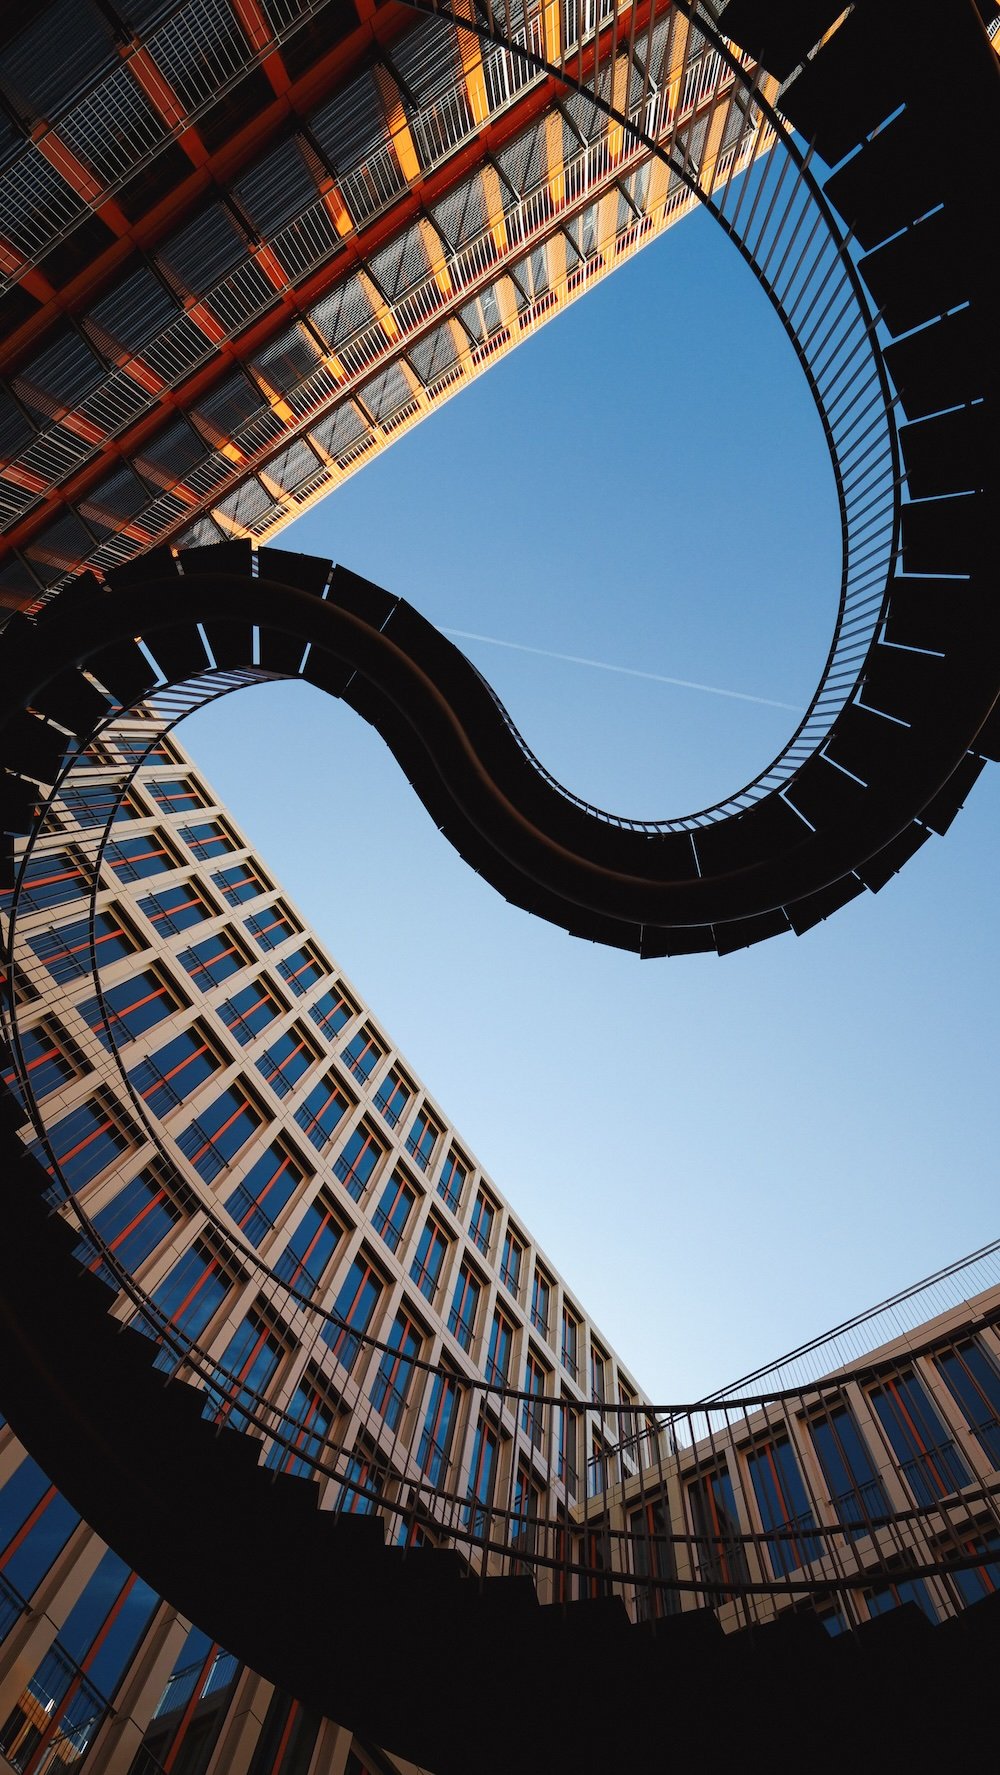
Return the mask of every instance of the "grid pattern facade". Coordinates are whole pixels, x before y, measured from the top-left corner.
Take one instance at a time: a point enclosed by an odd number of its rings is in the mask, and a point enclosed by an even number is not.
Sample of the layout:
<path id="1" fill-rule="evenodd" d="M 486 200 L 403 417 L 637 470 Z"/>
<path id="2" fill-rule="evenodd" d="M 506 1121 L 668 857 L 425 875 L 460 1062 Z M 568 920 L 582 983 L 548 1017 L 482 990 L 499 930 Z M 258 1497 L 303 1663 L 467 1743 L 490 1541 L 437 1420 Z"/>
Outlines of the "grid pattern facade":
<path id="1" fill-rule="evenodd" d="M 445 21 L 363 1 L 350 28 L 327 0 L 201 0 L 125 8 L 119 45 L 97 0 L 59 0 L 0 54 L 0 114 L 8 123 L 0 174 L 0 275 L 6 280 L 6 343 L 0 343 L 0 597 L 27 606 L 85 565 L 103 573 L 155 545 L 203 543 L 235 536 L 271 540 L 284 525 L 692 207 L 690 185 L 578 93 L 569 93 L 543 71 Z M 674 150 L 707 192 L 764 147 L 770 133 L 709 44 L 662 0 L 629 21 L 642 50 L 607 58 L 601 93 L 649 137 Z M 549 62 L 575 56 L 581 71 L 596 34 L 620 28 L 611 8 L 533 3 L 524 8 L 514 37 Z M 71 31 L 88 45 L 56 74 L 50 46 Z"/>
<path id="2" fill-rule="evenodd" d="M 252 1402 L 271 1399 L 296 1422 L 296 1437 L 263 1444 L 265 1466 L 302 1474 L 338 1416 L 342 1426 L 323 1504 L 334 1511 L 380 1510 L 390 1535 L 411 1545 L 449 1538 L 430 1513 L 418 1527 L 394 1508 L 391 1472 L 380 1470 L 379 1430 L 411 1415 L 432 1484 L 449 1481 L 468 1519 L 488 1516 L 505 1493 L 521 1512 L 499 1570 L 517 1570 L 555 1529 L 565 1562 L 534 1572 L 543 1601 L 621 1594 L 638 1621 L 715 1599 L 725 1627 L 766 1620 L 785 1605 L 813 1608 L 832 1635 L 909 1600 L 937 1621 L 990 1594 L 1000 1584 L 1000 1527 L 992 1504 L 1000 1461 L 1000 1288 L 992 1287 L 820 1384 L 762 1408 L 733 1399 L 664 1418 L 647 1401 L 357 993 L 336 967 L 173 737 L 162 737 L 130 786 L 104 854 L 92 928 L 101 989 L 129 1086 L 163 1134 L 157 1150 L 144 1140 L 100 1026 L 93 990 L 87 843 L 154 727 L 140 716 L 120 721 L 62 797 L 56 845 L 29 879 L 15 972 L 25 1061 L 60 1160 L 102 1239 L 180 1329 L 210 1350 L 219 1370 L 204 1386 L 206 1417 L 245 1429 Z M 238 1763 L 261 1775 L 378 1775 L 395 1764 L 276 1691 L 161 1602 L 79 1518 L 0 1424 L 0 1753 L 24 1775 L 89 1760 L 94 1775 L 220 1775 Z M 278 1287 L 267 1297 L 205 1220 L 206 1199 L 283 1282 L 334 1311 L 340 1325 L 317 1338 Z M 523 1391 L 507 1420 L 491 1400 L 452 1437 L 441 1433 L 442 1374 L 479 1376 Z M 553 1464 L 550 1437 L 554 1396 L 566 1401 Z M 956 1569 L 911 1574 L 947 1557 Z"/>

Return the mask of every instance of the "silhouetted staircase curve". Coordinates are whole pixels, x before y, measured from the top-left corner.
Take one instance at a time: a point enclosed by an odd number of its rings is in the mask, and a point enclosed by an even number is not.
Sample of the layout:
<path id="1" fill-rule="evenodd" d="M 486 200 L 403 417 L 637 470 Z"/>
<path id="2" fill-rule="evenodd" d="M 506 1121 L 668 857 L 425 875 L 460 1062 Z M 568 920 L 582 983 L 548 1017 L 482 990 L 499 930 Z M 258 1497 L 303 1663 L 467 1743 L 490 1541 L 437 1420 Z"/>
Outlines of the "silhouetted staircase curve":
<path id="1" fill-rule="evenodd" d="M 149 692 L 155 677 L 131 637 L 139 631 L 170 678 L 208 669 L 199 621 L 218 665 L 249 662 L 256 625 L 265 669 L 302 676 L 348 701 L 379 728 L 451 841 L 510 898 L 585 935 L 655 953 L 736 946 L 788 927 L 802 930 L 863 887 L 878 888 L 934 830 L 944 830 L 1000 737 L 995 707 L 1000 653 L 989 515 L 997 471 L 995 293 L 983 243 L 997 158 L 997 68 L 972 4 L 865 0 L 799 70 L 781 101 L 791 119 L 836 168 L 825 187 L 867 251 L 862 269 L 896 341 L 886 354 L 906 419 L 900 435 L 912 499 L 903 511 L 903 569 L 892 581 L 885 631 L 869 652 L 862 693 L 782 795 L 699 835 L 698 870 L 686 869 L 672 833 L 648 836 L 591 820 L 531 769 L 471 666 L 407 606 L 325 564 L 262 550 L 258 577 L 242 544 L 147 560 L 103 589 L 92 582 L 63 593 L 37 625 L 11 624 L 0 660 L 4 763 L 2 818 L 8 835 L 29 830 L 39 782 L 52 782 L 63 740 L 46 716 L 85 736 L 115 698 L 125 706 Z M 256 1440 L 208 1422 L 200 1394 L 153 1368 L 156 1344 L 108 1317 L 109 1290 L 73 1258 L 76 1236 L 43 1201 L 44 1174 L 20 1144 L 18 1104 L 4 1098 L 5 1233 L 0 1246 L 2 1404 L 17 1432 L 85 1517 L 168 1599 L 276 1683 L 441 1775 L 612 1768 L 625 1756 L 664 1766 L 681 1754 L 715 1767 L 765 1750 L 777 1766 L 844 1767 L 863 1756 L 923 1766 L 961 1740 L 993 1742 L 997 1598 L 937 1627 L 905 1607 L 831 1641 L 813 1618 L 787 1612 L 769 1626 L 723 1637 L 713 1614 L 697 1612 L 639 1628 L 609 1599 L 541 1607 L 522 1579 L 470 1579 L 454 1550 L 386 1548 L 378 1518 L 319 1512 L 313 1482 L 267 1472 Z M 822 0 L 730 0 L 722 28 L 790 74 L 843 9 Z M 789 839 L 788 802 L 808 818 L 812 837 Z M 920 27 L 933 47 L 923 62 L 912 48 Z"/>

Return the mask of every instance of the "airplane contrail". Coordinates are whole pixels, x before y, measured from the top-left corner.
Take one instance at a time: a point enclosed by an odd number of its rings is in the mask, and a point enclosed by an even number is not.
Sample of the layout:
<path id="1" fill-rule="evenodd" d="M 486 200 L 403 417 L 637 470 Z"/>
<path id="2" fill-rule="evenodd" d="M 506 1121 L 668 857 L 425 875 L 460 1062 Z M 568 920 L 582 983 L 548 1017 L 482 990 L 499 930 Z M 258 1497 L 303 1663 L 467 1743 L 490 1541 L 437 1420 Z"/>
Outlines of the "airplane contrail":
<path id="1" fill-rule="evenodd" d="M 801 714 L 799 705 L 699 682 L 642 670 L 582 656 L 571 655 L 455 628 L 443 628 L 442 632 L 451 637 L 465 639 L 564 662 L 585 666 L 677 687 L 700 691 L 719 696 Z"/>

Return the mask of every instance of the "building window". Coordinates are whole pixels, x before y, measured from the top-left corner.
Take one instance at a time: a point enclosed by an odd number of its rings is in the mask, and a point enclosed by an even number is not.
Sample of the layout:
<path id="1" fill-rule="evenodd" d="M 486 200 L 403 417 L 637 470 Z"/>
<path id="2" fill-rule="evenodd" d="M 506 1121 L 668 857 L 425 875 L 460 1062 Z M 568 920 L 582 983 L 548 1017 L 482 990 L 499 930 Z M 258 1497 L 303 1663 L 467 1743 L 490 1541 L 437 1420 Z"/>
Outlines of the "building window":
<path id="1" fill-rule="evenodd" d="M 719 1468 L 701 1474 L 688 1485 L 687 1492 L 697 1550 L 699 1575 L 708 1583 L 729 1590 L 749 1581 L 745 1553 L 732 1482 L 724 1462 Z"/>
<path id="2" fill-rule="evenodd" d="M 937 1615 L 924 1582 L 918 1579 L 908 1579 L 881 1585 L 865 1591 L 864 1596 L 871 1616 L 876 1617 L 906 1603 L 914 1602 L 933 1624 L 937 1624 Z"/>
<path id="3" fill-rule="evenodd" d="M 374 1452 L 362 1443 L 357 1446 L 346 1458 L 343 1482 L 337 1494 L 334 1504 L 336 1514 L 375 1514 L 382 1487 L 382 1476 L 376 1466 Z"/>
<path id="4" fill-rule="evenodd" d="M 166 740 L 161 737 L 153 738 L 151 734 L 125 735 L 116 731 L 113 736 L 114 745 L 120 755 L 130 766 L 140 764 L 151 766 L 159 764 L 177 765 L 179 761 Z"/>
<path id="5" fill-rule="evenodd" d="M 193 947 L 180 953 L 179 960 L 201 991 L 208 992 L 234 973 L 248 965 L 246 957 L 229 932 L 216 932 Z"/>
<path id="6" fill-rule="evenodd" d="M 235 907 L 268 891 L 268 886 L 251 863 L 242 862 L 214 873 L 211 878 L 214 885 L 230 906 Z"/>
<path id="7" fill-rule="evenodd" d="M 267 1233 L 273 1230 L 278 1216 L 305 1179 L 305 1174 L 280 1145 L 274 1144 L 264 1152 L 225 1201 L 225 1206 L 248 1242 L 257 1249 Z"/>
<path id="8" fill-rule="evenodd" d="M 409 1318 L 400 1311 L 396 1317 L 386 1339 L 389 1348 L 383 1353 L 371 1393 L 372 1402 L 392 1431 L 398 1428 L 413 1374 L 413 1361 L 420 1356 L 421 1337 Z"/>
<path id="9" fill-rule="evenodd" d="M 532 1284 L 532 1294 L 530 1314 L 531 1323 L 543 1338 L 548 1339 L 551 1296 L 551 1284 L 547 1277 L 536 1267 Z"/>
<path id="10" fill-rule="evenodd" d="M 322 993 L 309 1010 L 309 1014 L 325 1036 L 329 1039 L 333 1040 L 357 1012 L 356 1007 L 336 988 L 332 988 Z"/>
<path id="11" fill-rule="evenodd" d="M 491 1385 L 505 1386 L 508 1381 L 513 1343 L 513 1327 L 500 1312 L 496 1312 L 491 1327 L 487 1360 L 485 1370 L 485 1378 Z"/>
<path id="12" fill-rule="evenodd" d="M 821 1540 L 815 1535 L 816 1524 L 794 1452 L 787 1437 L 781 1437 L 770 1443 L 753 1449 L 747 1456 L 747 1466 L 765 1536 L 764 1544 L 775 1576 L 780 1577 L 820 1557 L 823 1550 Z"/>
<path id="13" fill-rule="evenodd" d="M 928 1505 L 969 1483 L 970 1476 L 948 1432 L 914 1371 L 908 1368 L 885 1381 L 870 1393 L 870 1398 L 899 1464 L 899 1469 L 918 1505 Z"/>
<path id="14" fill-rule="evenodd" d="M 333 1319 L 340 1323 L 327 1323 L 322 1333 L 323 1340 L 330 1348 L 346 1370 L 351 1370 L 361 1347 L 361 1341 L 367 1331 L 382 1292 L 382 1282 L 370 1264 L 360 1255 L 354 1259 L 342 1285 L 332 1310 Z"/>
<path id="15" fill-rule="evenodd" d="M 544 1407 L 536 1402 L 544 1397 L 548 1391 L 548 1375 L 533 1353 L 529 1352 L 525 1366 L 524 1389 L 530 1397 L 522 1402 L 521 1422 L 522 1428 L 535 1448 L 542 1449 L 544 1434 Z"/>
<path id="16" fill-rule="evenodd" d="M 195 884 L 188 881 L 140 900 L 139 908 L 162 937 L 176 935 L 188 928 L 208 919 L 213 914 Z"/>
<path id="17" fill-rule="evenodd" d="M 241 1045 L 246 1046 L 272 1022 L 282 1014 L 283 1008 L 263 979 L 256 979 L 218 1007 L 220 1017 Z"/>
<path id="18" fill-rule="evenodd" d="M 351 1105 L 332 1075 L 328 1075 L 325 1079 L 316 1084 L 296 1111 L 294 1120 L 317 1150 L 323 1150 L 332 1138 L 338 1124 Z"/>
<path id="19" fill-rule="evenodd" d="M 40 855 L 34 852 L 25 865 L 17 909 L 21 914 L 51 909 L 57 906 L 84 896 L 88 889 L 88 881 L 74 854 L 67 850 L 56 850 Z M 8 912 L 13 901 L 12 890 L 0 894 L 0 908 Z"/>
<path id="20" fill-rule="evenodd" d="M 475 1431 L 467 1497 L 468 1501 L 463 1510 L 463 1526 L 471 1528 L 473 1534 L 484 1539 L 489 1537 L 490 1512 L 496 1475 L 497 1437 L 480 1419 Z"/>
<path id="21" fill-rule="evenodd" d="M 278 972 L 296 996 L 303 996 L 320 980 L 327 971 L 307 948 L 303 948 L 278 962 Z"/>
<path id="22" fill-rule="evenodd" d="M 180 836 L 197 859 L 201 860 L 225 854 L 241 848 L 236 839 L 221 822 L 215 820 L 178 828 Z"/>
<path id="23" fill-rule="evenodd" d="M 134 1178 L 103 1208 L 91 1215 L 92 1225 L 100 1241 L 116 1258 L 126 1271 L 134 1274 L 152 1253 L 174 1230 L 183 1217 L 151 1170 L 144 1170 Z"/>
<path id="24" fill-rule="evenodd" d="M 229 1087 L 178 1136 L 178 1148 L 205 1181 L 212 1182 L 223 1172 L 262 1123 L 262 1117 L 238 1085 Z"/>
<path id="25" fill-rule="evenodd" d="M 568 1400 L 556 1409 L 556 1477 L 562 1482 L 568 1499 L 575 1499 L 577 1492 L 578 1466 L 577 1443 L 578 1437 L 576 1413 Z"/>
<path id="26" fill-rule="evenodd" d="M 343 1182 L 353 1200 L 360 1201 L 379 1161 L 384 1155 L 383 1147 L 365 1126 L 361 1125 L 352 1131 L 334 1162 L 333 1169 L 338 1180 Z"/>
<path id="27" fill-rule="evenodd" d="M 461 1200 L 468 1174 L 468 1167 L 460 1158 L 453 1148 L 445 1159 L 437 1189 L 447 1207 L 455 1213 L 459 1211 Z"/>
<path id="28" fill-rule="evenodd" d="M 384 1056 L 384 1051 L 366 1026 L 363 1026 L 344 1047 L 341 1056 L 342 1061 L 353 1075 L 362 1083 L 366 1083 L 374 1070 Z"/>
<path id="29" fill-rule="evenodd" d="M 441 1132 L 424 1109 L 417 1113 L 411 1130 L 406 1141 L 407 1152 L 422 1171 L 426 1171 L 431 1164 L 435 1147 Z"/>
<path id="30" fill-rule="evenodd" d="M 294 1028 L 283 1033 L 257 1061 L 257 1068 L 280 1099 L 290 1094 L 295 1086 L 318 1060 L 319 1056 L 298 1029 Z"/>
<path id="31" fill-rule="evenodd" d="M 321 1459 L 333 1418 L 332 1408 L 314 1386 L 301 1381 L 284 1415 L 287 1424 L 295 1426 L 286 1442 L 273 1441 L 265 1463 L 267 1467 L 298 1476 L 311 1477 L 316 1462 Z"/>
<path id="32" fill-rule="evenodd" d="M 80 1518 L 30 1457 L 24 1457 L 0 1489 L 0 1642 L 19 1617 L 22 1603 L 27 1603 L 68 1541 Z M 15 1590 L 14 1598 L 10 1599 L 10 1586 Z"/>
<path id="33" fill-rule="evenodd" d="M 376 1108 L 380 1110 L 390 1127 L 395 1128 L 403 1115 L 411 1095 L 410 1089 L 394 1068 L 388 1074 L 379 1089 L 374 1100 Z"/>
<path id="34" fill-rule="evenodd" d="M 155 830 L 139 836 L 127 836 L 108 842 L 104 852 L 104 859 L 121 881 L 132 882 L 159 873 L 169 871 L 177 867 L 177 859 L 169 847 L 163 834 Z"/>
<path id="35" fill-rule="evenodd" d="M 482 1284 L 468 1265 L 463 1265 L 458 1274 L 451 1306 L 448 1317 L 448 1330 L 455 1337 L 461 1348 L 467 1352 L 471 1350 L 475 1334 L 476 1322 L 482 1290 Z"/>
<path id="36" fill-rule="evenodd" d="M 447 1237 L 433 1219 L 428 1219 L 421 1231 L 416 1253 L 410 1267 L 410 1277 L 428 1301 L 433 1301 L 439 1283 L 448 1245 Z"/>
<path id="37" fill-rule="evenodd" d="M 47 1024 L 39 1024 L 33 1028 L 19 1031 L 21 1059 L 31 1091 L 36 1099 L 40 1099 L 69 1082 L 75 1075 L 75 1068 L 66 1057 Z M 5 1085 L 21 1099 L 19 1073 L 11 1061 L 0 1074 Z"/>
<path id="38" fill-rule="evenodd" d="M 0 1730 L 0 1749 L 14 1768 L 36 1775 L 43 1770 L 81 1761 L 110 1710 L 107 1697 L 114 1693 L 147 1628 L 160 1599 L 110 1550 L 102 1559 Z"/>
<path id="39" fill-rule="evenodd" d="M 198 786 L 190 778 L 144 778 L 144 787 L 164 814 L 172 814 L 199 810 L 208 805 Z"/>
<path id="40" fill-rule="evenodd" d="M 541 1488 L 532 1479 L 527 1467 L 520 1462 L 515 1481 L 512 1516 L 510 1526 L 510 1544 L 512 1552 L 522 1554 L 527 1561 L 535 1550 L 538 1523 L 543 1520 L 543 1496 Z M 532 1568 L 529 1564 L 518 1561 L 514 1568 L 515 1575 L 531 1575 Z"/>
<path id="41" fill-rule="evenodd" d="M 95 913 L 94 919 L 84 918 L 31 938 L 28 945 L 57 983 L 64 984 L 84 976 L 92 971 L 92 958 L 99 970 L 135 952 L 139 946 L 115 910 Z M 93 952 L 91 946 L 91 933 L 93 933 Z"/>
<path id="42" fill-rule="evenodd" d="M 217 1259 L 207 1245 L 197 1240 L 178 1259 L 150 1298 L 158 1314 L 186 1338 L 196 1341 L 215 1315 L 228 1292 L 228 1281 Z M 163 1348 L 155 1366 L 172 1370 L 180 1358 L 169 1349 Z M 147 1328 L 156 1333 L 159 1321 L 155 1318 Z"/>
<path id="43" fill-rule="evenodd" d="M 500 1266 L 500 1279 L 508 1291 L 516 1298 L 519 1292 L 524 1249 L 522 1243 L 509 1228 L 504 1237 Z"/>
<path id="44" fill-rule="evenodd" d="M 49 1140 L 64 1182 L 71 1191 L 77 1192 L 111 1165 L 119 1161 L 130 1145 L 130 1141 L 109 1112 L 102 1099 L 98 1097 L 80 1106 L 49 1129 Z"/>
<path id="45" fill-rule="evenodd" d="M 563 1366 L 574 1380 L 579 1378 L 579 1321 L 568 1307 L 564 1306 L 562 1311 L 561 1332 L 561 1361 Z"/>
<path id="46" fill-rule="evenodd" d="M 406 1224 L 415 1201 L 415 1192 L 399 1173 L 394 1173 L 386 1183 L 381 1197 L 372 1217 L 375 1229 L 394 1253 L 398 1250 Z"/>
<path id="47" fill-rule="evenodd" d="M 136 1039 L 179 1008 L 179 1000 L 154 971 L 146 970 L 103 990 L 103 999 L 112 1038 L 117 1045 Z M 80 1003 L 78 1009 L 80 1015 L 107 1048 L 111 1045 L 103 1023 L 101 1004 L 96 996 Z"/>
<path id="48" fill-rule="evenodd" d="M 964 1415 L 970 1428 L 986 1454 L 992 1469 L 1000 1468 L 1000 1373 L 980 1342 L 970 1338 L 934 1358 L 949 1389 Z"/>
<path id="49" fill-rule="evenodd" d="M 592 1438 L 590 1457 L 587 1464 L 586 1479 L 586 1492 L 588 1499 L 602 1496 L 607 1491 L 609 1483 L 609 1466 L 608 1457 L 600 1439 L 596 1435 Z"/>
<path id="50" fill-rule="evenodd" d="M 969 1606 L 1000 1589 L 1000 1534 L 995 1530 L 989 1530 L 962 1542 L 962 1552 L 966 1555 L 983 1554 L 983 1562 L 975 1566 L 953 1571 L 951 1577 L 965 1606 Z"/>
<path id="51" fill-rule="evenodd" d="M 590 1352 L 590 1395 L 593 1404 L 600 1406 L 605 1405 L 607 1394 L 607 1358 L 598 1346 L 592 1340 Z"/>
<path id="52" fill-rule="evenodd" d="M 194 1627 L 187 1635 L 132 1766 L 136 1774 L 166 1768 L 190 1775 L 205 1769 L 225 1721 L 234 1685 L 242 1669 L 237 1659 Z"/>
<path id="53" fill-rule="evenodd" d="M 646 1503 L 628 1514 L 628 1529 L 632 1568 L 637 1580 L 635 1595 L 637 1621 L 643 1621 L 680 1612 L 680 1596 L 676 1588 L 661 1588 L 661 1584 L 672 1585 L 676 1577 L 666 1507 L 662 1498 Z"/>
<path id="54" fill-rule="evenodd" d="M 470 1232 L 470 1239 L 484 1255 L 488 1256 L 496 1214 L 495 1206 L 482 1190 L 477 1195 L 473 1210 Z"/>
<path id="55" fill-rule="evenodd" d="M 123 779 L 119 777 L 89 784 L 70 784 L 62 789 L 60 798 L 64 809 L 83 827 L 105 827 L 112 818 L 116 821 L 137 818 L 138 812 L 134 802 L 127 796 L 120 799 Z"/>
<path id="56" fill-rule="evenodd" d="M 255 1314 L 250 1313 L 232 1335 L 210 1382 L 205 1387 L 206 1401 L 204 1415 L 217 1423 L 225 1422 L 235 1429 L 246 1430 L 252 1426 L 265 1394 L 277 1371 L 284 1352 L 281 1343 Z"/>
<path id="57" fill-rule="evenodd" d="M 810 1421 L 809 1429 L 838 1521 L 854 1540 L 871 1531 L 871 1521 L 889 1514 L 889 1505 L 869 1452 L 850 1409 L 845 1406 L 830 1411 L 827 1415 Z"/>
<path id="58" fill-rule="evenodd" d="M 290 916 L 279 903 L 259 913 L 253 914 L 245 920 L 245 927 L 262 949 L 269 951 L 274 949 L 293 936 L 301 934 L 299 927 L 293 922 Z"/>
<path id="59" fill-rule="evenodd" d="M 431 1385 L 425 1417 L 417 1450 L 417 1465 L 432 1486 L 440 1486 L 446 1474 L 454 1425 L 457 1388 L 455 1380 L 446 1374 L 438 1373 L 434 1377 Z"/>
<path id="60" fill-rule="evenodd" d="M 277 1690 L 272 1698 L 246 1775 L 305 1775 L 311 1764 L 314 1749 L 322 1721 L 320 1716 L 283 1692 Z"/>
<path id="61" fill-rule="evenodd" d="M 164 1047 L 141 1061 L 129 1072 L 129 1082 L 154 1115 L 162 1118 L 193 1094 L 218 1070 L 219 1060 L 196 1024 L 177 1035 Z"/>
<path id="62" fill-rule="evenodd" d="M 275 1276 L 301 1294 L 311 1297 L 316 1294 L 340 1243 L 343 1229 L 333 1213 L 321 1198 L 308 1207 L 273 1267 Z"/>

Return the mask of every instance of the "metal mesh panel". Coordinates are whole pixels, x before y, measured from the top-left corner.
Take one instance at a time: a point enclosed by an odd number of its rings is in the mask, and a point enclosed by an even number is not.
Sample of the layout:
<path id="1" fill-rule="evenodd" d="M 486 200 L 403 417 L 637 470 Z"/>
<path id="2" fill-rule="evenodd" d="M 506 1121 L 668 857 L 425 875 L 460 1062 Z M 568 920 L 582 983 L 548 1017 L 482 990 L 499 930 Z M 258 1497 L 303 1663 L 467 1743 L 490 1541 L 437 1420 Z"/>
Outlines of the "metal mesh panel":
<path id="1" fill-rule="evenodd" d="M 412 402 L 413 392 L 402 371 L 395 365 L 391 365 L 364 385 L 361 391 L 361 399 L 376 421 L 381 423 L 401 407 Z"/>
<path id="2" fill-rule="evenodd" d="M 67 570 L 74 567 L 89 554 L 93 547 L 93 537 L 81 520 L 69 511 L 42 530 L 25 552 L 34 569 L 47 586 Z"/>
<path id="3" fill-rule="evenodd" d="M 535 124 L 523 132 L 518 137 L 499 152 L 496 158 L 506 180 L 520 194 L 536 186 L 544 176 L 547 167 L 545 133 L 543 125 Z"/>
<path id="4" fill-rule="evenodd" d="M 256 228 L 266 235 L 317 200 L 316 186 L 295 138 L 284 142 L 258 162 L 252 170 L 233 187 L 234 196 Z"/>
<path id="5" fill-rule="evenodd" d="M 33 145 L 3 172 L 3 187 L 0 191 L 0 232 L 15 250 L 28 257 L 45 247 L 53 234 L 60 232 L 83 214 L 87 207 Z"/>
<path id="6" fill-rule="evenodd" d="M 405 231 L 369 260 L 370 273 L 377 286 L 391 302 L 429 274 L 430 264 L 419 227 L 412 223 Z"/>
<path id="7" fill-rule="evenodd" d="M 129 467 L 122 467 L 106 477 L 90 491 L 80 505 L 80 512 L 99 533 L 109 533 L 141 511 L 148 499 L 148 493 L 136 474 Z"/>
<path id="8" fill-rule="evenodd" d="M 32 434 L 33 428 L 28 418 L 8 395 L 0 389 L 0 456 L 7 458 L 13 456 L 20 447 Z"/>
<path id="9" fill-rule="evenodd" d="M 412 346 L 408 355 L 423 384 L 428 387 L 437 377 L 445 373 L 458 360 L 459 352 L 450 324 L 445 323 L 428 336 Z"/>
<path id="10" fill-rule="evenodd" d="M 178 304 L 149 269 L 142 267 L 92 307 L 83 325 L 93 324 L 103 334 L 128 350 L 139 351 L 153 337 L 178 317 Z"/>
<path id="11" fill-rule="evenodd" d="M 484 229 L 488 221 L 488 210 L 481 176 L 477 172 L 464 181 L 455 191 L 449 193 L 432 208 L 432 216 L 442 235 L 452 248 L 462 246 Z"/>
<path id="12" fill-rule="evenodd" d="M 266 404 L 260 391 L 241 372 L 235 372 L 192 410 L 194 418 L 202 422 L 211 435 L 227 439 L 236 429 L 253 415 L 260 412 Z"/>
<path id="13" fill-rule="evenodd" d="M 180 549 L 212 544 L 228 537 L 229 533 L 216 524 L 208 515 L 200 518 L 176 539 Z"/>
<path id="14" fill-rule="evenodd" d="M 372 320 L 374 312 L 372 302 L 358 278 L 354 275 L 341 283 L 309 312 L 309 320 L 334 351 L 339 343 Z"/>
<path id="15" fill-rule="evenodd" d="M 263 470 L 269 480 L 274 481 L 286 491 L 290 491 L 315 474 L 320 466 L 316 456 L 304 441 L 297 441 L 268 461 Z"/>
<path id="16" fill-rule="evenodd" d="M 159 68 L 184 105 L 192 109 L 244 71 L 249 51 L 248 41 L 238 26 L 234 11 L 224 0 L 196 0 L 148 38 L 148 47 Z"/>
<path id="17" fill-rule="evenodd" d="M 309 121 L 311 131 L 322 151 L 336 171 L 343 172 L 357 167 L 383 144 L 385 133 L 385 114 L 372 75 L 366 72 L 351 82 L 329 102 L 311 115 Z"/>
<path id="18" fill-rule="evenodd" d="M 310 430 L 311 434 L 323 450 L 335 458 L 368 432 L 367 424 L 351 401 L 344 401 Z"/>
<path id="19" fill-rule="evenodd" d="M 145 445 L 135 460 L 141 470 L 152 469 L 171 481 L 184 478 L 191 469 L 205 457 L 206 447 L 203 439 L 185 419 L 176 419 Z"/>
<path id="20" fill-rule="evenodd" d="M 228 214 L 219 203 L 213 203 L 192 222 L 164 242 L 156 255 L 157 261 L 175 284 L 195 295 L 202 294 L 246 256 L 246 245 Z"/>
<path id="21" fill-rule="evenodd" d="M 90 0 L 56 0 L 5 46 L 0 81 L 18 109 L 40 119 L 50 120 L 104 72 L 114 68 L 116 59 L 110 26 Z"/>
<path id="22" fill-rule="evenodd" d="M 228 516 L 243 524 L 273 507 L 274 495 L 266 490 L 256 478 L 251 477 L 233 493 L 219 503 L 215 509 L 224 516 Z"/>
<path id="23" fill-rule="evenodd" d="M 28 364 L 14 382 L 15 390 L 22 399 L 42 412 L 53 412 L 61 408 L 71 408 L 100 382 L 105 373 L 104 366 L 79 335 L 72 331 L 66 331 Z"/>
<path id="24" fill-rule="evenodd" d="M 284 393 L 313 369 L 318 361 L 317 349 L 298 326 L 293 326 L 253 358 L 253 366 L 275 390 Z"/>
<path id="25" fill-rule="evenodd" d="M 127 174 L 136 162 L 165 139 L 167 130 L 126 67 L 117 70 L 68 114 L 59 126 L 59 137 L 76 156 L 107 186 Z"/>

